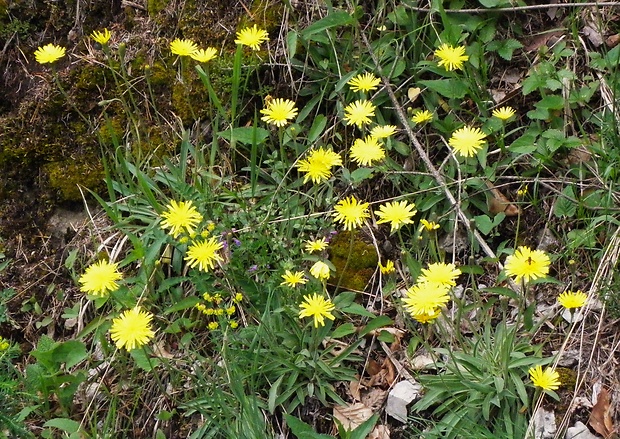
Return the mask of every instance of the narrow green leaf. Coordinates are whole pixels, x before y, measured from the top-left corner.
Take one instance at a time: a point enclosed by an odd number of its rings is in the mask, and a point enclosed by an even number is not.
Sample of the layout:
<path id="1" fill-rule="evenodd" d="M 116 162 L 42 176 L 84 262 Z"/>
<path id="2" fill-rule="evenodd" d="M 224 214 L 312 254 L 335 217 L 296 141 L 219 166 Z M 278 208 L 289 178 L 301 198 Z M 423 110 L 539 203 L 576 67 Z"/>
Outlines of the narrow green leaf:
<path id="1" fill-rule="evenodd" d="M 355 24 L 355 19 L 348 12 L 340 10 L 335 10 L 322 19 L 319 20 L 300 32 L 300 36 L 305 39 L 310 39 L 312 36 L 325 30 L 341 26 Z"/>

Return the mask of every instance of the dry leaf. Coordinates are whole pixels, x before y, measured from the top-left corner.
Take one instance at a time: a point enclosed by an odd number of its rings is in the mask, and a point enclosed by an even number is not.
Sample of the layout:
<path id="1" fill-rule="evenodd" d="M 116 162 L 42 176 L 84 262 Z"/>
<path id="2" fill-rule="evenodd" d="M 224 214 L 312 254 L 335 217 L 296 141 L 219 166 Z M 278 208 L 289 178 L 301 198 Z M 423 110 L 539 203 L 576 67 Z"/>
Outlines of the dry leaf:
<path id="1" fill-rule="evenodd" d="M 342 424 L 344 428 L 350 431 L 356 428 L 371 417 L 373 415 L 373 411 L 363 403 L 357 403 L 347 406 L 338 406 L 334 407 L 333 412 L 334 419 L 336 419 Z"/>
<path id="2" fill-rule="evenodd" d="M 367 439 L 390 439 L 390 431 L 388 426 L 382 425 L 377 425 L 369 435 Z"/>
<path id="3" fill-rule="evenodd" d="M 589 24 L 584 26 L 582 30 L 585 36 L 587 37 L 594 47 L 600 47 L 603 43 L 603 37 L 600 31 L 597 30 L 595 25 L 589 25 Z"/>
<path id="4" fill-rule="evenodd" d="M 350 382 L 349 387 L 349 392 L 351 396 L 354 401 L 361 401 L 361 388 L 360 390 L 361 385 L 359 381 L 355 380 L 354 380 Z"/>
<path id="5" fill-rule="evenodd" d="M 488 198 L 488 205 L 490 213 L 494 215 L 503 212 L 507 216 L 514 216 L 519 215 L 520 211 L 519 207 L 511 203 L 504 194 L 498 190 L 493 184 L 486 180 L 485 182 L 490 191 Z"/>
<path id="6" fill-rule="evenodd" d="M 523 50 L 526 52 L 531 52 L 537 50 L 548 42 L 552 38 L 561 36 L 563 33 L 563 31 L 556 31 L 550 32 L 540 34 L 531 40 L 531 41 Z"/>
<path id="7" fill-rule="evenodd" d="M 421 89 L 418 87 L 412 87 L 414 88 L 409 88 L 407 94 L 408 92 L 408 97 L 412 104 L 416 99 L 417 99 L 421 92 Z"/>
<path id="8" fill-rule="evenodd" d="M 379 409 L 384 403 L 388 396 L 388 390 L 384 390 L 377 387 L 374 387 L 367 393 L 362 396 L 362 403 L 374 410 L 378 411 Z"/>
<path id="9" fill-rule="evenodd" d="M 615 47 L 616 46 L 620 43 L 620 34 L 615 34 L 608 37 L 605 42 L 608 47 L 611 48 Z"/>
<path id="10" fill-rule="evenodd" d="M 594 430 L 605 438 L 607 438 L 614 432 L 613 421 L 611 415 L 610 396 L 606 389 L 602 388 L 598 395 L 596 404 L 593 406 L 588 423 Z"/>

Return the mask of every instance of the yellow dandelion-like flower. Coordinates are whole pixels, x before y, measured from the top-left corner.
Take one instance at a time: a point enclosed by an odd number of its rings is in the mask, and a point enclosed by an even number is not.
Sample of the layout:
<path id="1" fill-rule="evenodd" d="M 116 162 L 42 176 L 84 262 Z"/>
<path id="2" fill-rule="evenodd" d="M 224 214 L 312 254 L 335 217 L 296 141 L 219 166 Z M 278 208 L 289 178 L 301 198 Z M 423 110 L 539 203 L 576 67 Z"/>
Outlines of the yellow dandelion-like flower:
<path id="1" fill-rule="evenodd" d="M 273 99 L 267 104 L 266 108 L 260 110 L 260 113 L 265 115 L 260 119 L 275 126 L 282 127 L 289 123 L 289 121 L 297 116 L 298 110 L 295 106 L 295 102 L 291 100 L 277 98 L 279 99 Z"/>
<path id="2" fill-rule="evenodd" d="M 465 47 L 461 46 L 454 47 L 450 45 L 446 44 L 442 44 L 435 52 L 435 56 L 439 58 L 438 66 L 443 66 L 447 71 L 451 71 L 463 68 L 463 63 L 470 58 L 465 54 Z"/>
<path id="3" fill-rule="evenodd" d="M 335 153 L 330 149 L 325 149 L 321 147 L 310 152 L 305 160 L 299 160 L 297 166 L 300 172 L 306 172 L 304 179 L 305 184 L 310 178 L 316 184 L 328 180 L 331 176 L 331 167 L 342 165 L 342 160 L 339 154 Z"/>
<path id="4" fill-rule="evenodd" d="M 239 326 L 238 322 L 237 322 L 233 320 L 232 319 L 229 323 L 229 325 L 231 329 L 235 329 Z"/>
<path id="5" fill-rule="evenodd" d="M 306 241 L 304 249 L 305 248 L 306 253 L 310 253 L 319 252 L 324 250 L 327 248 L 328 244 L 327 240 L 325 238 L 321 238 L 321 239 L 314 240 L 310 240 Z"/>
<path id="6" fill-rule="evenodd" d="M 269 40 L 268 34 L 266 30 L 259 29 L 255 23 L 254 26 L 245 28 L 240 31 L 236 34 L 237 38 L 234 43 L 247 46 L 251 48 L 255 51 L 260 50 L 260 44 Z"/>
<path id="7" fill-rule="evenodd" d="M 206 63 L 213 59 L 217 57 L 217 49 L 211 47 L 207 47 L 207 49 L 198 49 L 188 55 L 191 57 L 191 58 L 200 63 Z"/>
<path id="8" fill-rule="evenodd" d="M 507 274 L 514 277 L 516 282 L 520 282 L 523 278 L 524 282 L 547 276 L 549 272 L 550 261 L 549 257 L 545 252 L 538 250 L 532 250 L 526 246 L 521 246 L 511 255 L 506 258 L 504 269 Z"/>
<path id="9" fill-rule="evenodd" d="M 365 218 L 369 218 L 370 214 L 368 211 L 369 203 L 365 202 L 360 203 L 354 196 L 352 196 L 338 202 L 334 208 L 335 213 L 331 214 L 335 217 L 334 220 L 344 224 L 344 229 L 349 231 L 362 225 Z"/>
<path id="10" fill-rule="evenodd" d="M 239 302 L 243 301 L 244 297 L 242 293 L 236 293 L 234 298 L 233 299 L 234 302 L 237 303 L 241 303 Z"/>
<path id="11" fill-rule="evenodd" d="M 122 279 L 122 275 L 118 270 L 118 263 L 111 263 L 105 260 L 100 260 L 102 261 L 96 262 L 88 267 L 78 281 L 81 285 L 80 290 L 85 293 L 97 296 L 105 296 L 111 292 L 118 289 L 117 281 Z"/>
<path id="12" fill-rule="evenodd" d="M 236 306 L 234 305 L 232 305 L 228 307 L 227 306 L 226 311 L 225 309 L 227 315 L 229 316 L 233 315 L 236 311 Z"/>
<path id="13" fill-rule="evenodd" d="M 137 306 L 134 308 L 123 312 L 119 318 L 113 319 L 112 325 L 110 331 L 111 339 L 119 349 L 125 349 L 129 351 L 141 347 L 149 342 L 153 338 L 155 334 L 151 327 L 151 321 L 154 316 L 150 313 L 142 310 Z"/>
<path id="14" fill-rule="evenodd" d="M 412 121 L 415 123 L 420 125 L 423 124 L 430 122 L 433 120 L 433 114 L 428 110 L 421 110 L 417 109 L 413 111 Z"/>
<path id="15" fill-rule="evenodd" d="M 371 121 L 370 117 L 374 116 L 376 108 L 372 102 L 368 100 L 358 100 L 345 107 L 344 111 L 345 115 L 344 118 L 348 126 L 349 125 L 357 125 L 361 129 L 366 124 L 370 123 Z"/>
<path id="16" fill-rule="evenodd" d="M 395 201 L 381 205 L 378 210 L 374 212 L 380 219 L 379 219 L 376 224 L 389 223 L 391 224 L 391 233 L 392 233 L 399 229 L 402 225 L 414 223 L 411 219 L 417 212 L 415 209 L 415 204 L 403 200 L 399 202 Z"/>
<path id="17" fill-rule="evenodd" d="M 106 28 L 104 28 L 103 31 L 93 31 L 90 36 L 93 40 L 102 45 L 106 45 L 109 41 L 111 37 L 111 35 L 110 31 Z"/>
<path id="18" fill-rule="evenodd" d="M 459 155 L 466 157 L 474 156 L 483 146 L 486 135 L 478 128 L 474 128 L 467 126 L 459 129 L 454 132 L 448 142 L 448 143 Z"/>
<path id="19" fill-rule="evenodd" d="M 370 132 L 370 136 L 379 139 L 387 138 L 393 136 L 397 131 L 397 127 L 393 125 L 379 125 L 372 128 Z"/>
<path id="20" fill-rule="evenodd" d="M 160 215 L 164 219 L 161 223 L 161 227 L 165 229 L 170 229 L 169 234 L 175 238 L 184 232 L 193 235 L 195 226 L 202 221 L 203 217 L 192 204 L 192 201 L 180 202 L 173 200 L 166 206 L 166 210 Z"/>
<path id="21" fill-rule="evenodd" d="M 437 309 L 445 305 L 450 300 L 448 295 L 449 287 L 443 284 L 428 282 L 424 282 L 411 287 L 406 292 L 406 296 L 402 299 L 405 307 L 412 316 L 423 314 L 434 314 Z"/>
<path id="22" fill-rule="evenodd" d="M 304 277 L 304 271 L 291 272 L 290 270 L 286 270 L 282 277 L 285 280 L 280 285 L 286 285 L 292 287 L 294 287 L 298 285 L 307 283 L 308 279 Z"/>
<path id="23" fill-rule="evenodd" d="M 547 368 L 543 371 L 541 366 L 539 365 L 529 369 L 530 378 L 533 384 L 537 387 L 539 387 L 544 390 L 557 390 L 561 385 L 559 373 L 551 368 Z"/>
<path id="24" fill-rule="evenodd" d="M 432 221 L 427 221 L 426 219 L 422 219 L 420 220 L 421 226 L 421 228 L 425 229 L 428 232 L 439 229 L 440 225 Z"/>
<path id="25" fill-rule="evenodd" d="M 326 299 L 315 292 L 312 296 L 308 295 L 304 296 L 304 300 L 300 305 L 301 310 L 299 313 L 299 318 L 301 319 L 305 317 L 313 317 L 314 321 L 314 327 L 324 326 L 326 318 L 333 321 L 335 318 L 331 312 L 334 310 L 335 306 L 330 299 Z"/>
<path id="26" fill-rule="evenodd" d="M 575 292 L 564 292 L 559 295 L 557 300 L 564 308 L 571 309 L 583 307 L 586 303 L 588 297 L 583 291 L 579 290 Z"/>
<path id="27" fill-rule="evenodd" d="M 415 320 L 422 324 L 431 323 L 441 314 L 441 309 L 437 308 L 434 312 L 430 313 L 425 313 L 417 314 L 412 316 Z"/>
<path id="28" fill-rule="evenodd" d="M 198 46 L 192 40 L 188 39 L 183 39 L 177 38 L 170 43 L 170 49 L 173 54 L 181 56 L 190 56 L 198 50 Z"/>
<path id="29" fill-rule="evenodd" d="M 34 53 L 36 61 L 41 64 L 53 63 L 61 58 L 65 56 L 66 48 L 50 43 L 44 46 L 36 48 L 38 49 Z"/>
<path id="30" fill-rule="evenodd" d="M 215 262 L 224 260 L 216 251 L 223 249 L 223 244 L 214 237 L 207 240 L 196 242 L 189 246 L 187 252 L 185 259 L 191 268 L 198 267 L 199 270 L 203 271 L 207 271 L 214 268 Z"/>
<path id="31" fill-rule="evenodd" d="M 493 110 L 492 115 L 493 116 L 503 121 L 505 121 L 509 119 L 513 116 L 515 115 L 515 111 L 512 107 L 508 106 Z"/>
<path id="32" fill-rule="evenodd" d="M 361 91 L 366 92 L 374 90 L 378 87 L 381 81 L 374 74 L 370 73 L 366 73 L 362 74 L 358 74 L 347 82 L 353 92 Z"/>
<path id="33" fill-rule="evenodd" d="M 219 324 L 216 322 L 211 322 L 207 325 L 209 330 L 215 330 L 219 328 Z"/>
<path id="34" fill-rule="evenodd" d="M 379 263 L 379 268 L 381 272 L 381 273 L 386 275 L 395 272 L 395 268 L 394 263 L 392 260 L 387 260 L 385 266 L 380 262 Z"/>
<path id="35" fill-rule="evenodd" d="M 319 280 L 323 281 L 329 279 L 330 275 L 330 270 L 329 266 L 325 263 L 321 261 L 316 261 L 313 265 L 309 270 L 312 276 Z"/>
<path id="36" fill-rule="evenodd" d="M 0 353 L 9 349 L 10 345 L 10 342 L 2 337 L 1 335 L 0 338 Z"/>
<path id="37" fill-rule="evenodd" d="M 378 161 L 385 158 L 385 151 L 380 142 L 376 137 L 368 136 L 364 139 L 356 139 L 349 153 L 352 160 L 361 166 L 371 166 L 373 161 Z"/>
<path id="38" fill-rule="evenodd" d="M 417 282 L 422 283 L 426 282 L 442 284 L 448 286 L 456 286 L 456 278 L 461 275 L 461 271 L 452 263 L 430 263 L 426 269 L 422 269 L 421 275 L 418 277 Z"/>

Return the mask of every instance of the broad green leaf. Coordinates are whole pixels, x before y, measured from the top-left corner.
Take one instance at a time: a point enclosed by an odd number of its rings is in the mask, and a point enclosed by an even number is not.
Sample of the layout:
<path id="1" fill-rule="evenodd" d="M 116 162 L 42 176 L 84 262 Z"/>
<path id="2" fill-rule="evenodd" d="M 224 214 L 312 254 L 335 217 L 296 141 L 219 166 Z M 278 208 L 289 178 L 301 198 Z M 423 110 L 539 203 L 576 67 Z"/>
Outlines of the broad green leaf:
<path id="1" fill-rule="evenodd" d="M 151 371 L 162 362 L 158 358 L 154 358 L 149 357 L 149 356 L 144 348 L 137 348 L 130 351 L 130 355 L 134 360 L 136 365 L 141 369 L 147 372 Z"/>
<path id="2" fill-rule="evenodd" d="M 536 141 L 538 137 L 538 133 L 535 131 L 529 131 L 514 141 L 508 148 L 511 153 L 520 154 L 528 154 L 532 153 L 537 150 Z"/>
<path id="3" fill-rule="evenodd" d="M 51 427 L 59 429 L 67 433 L 74 433 L 79 431 L 80 427 L 80 423 L 76 421 L 70 419 L 64 418 L 54 418 L 49 420 L 42 425 L 45 427 Z"/>
<path id="4" fill-rule="evenodd" d="M 165 315 L 174 312 L 183 310 L 188 309 L 193 307 L 200 302 L 200 298 L 193 296 L 183 299 L 165 310 L 164 313 Z"/>
<path id="5" fill-rule="evenodd" d="M 363 336 L 379 328 L 386 326 L 393 325 L 394 322 L 388 316 L 382 315 L 374 318 L 360 331 L 360 336 Z"/>
<path id="6" fill-rule="evenodd" d="M 221 138 L 232 142 L 232 140 L 249 145 L 254 144 L 261 144 L 269 137 L 269 131 L 263 128 L 257 127 L 238 127 L 233 129 L 218 132 L 217 135 Z"/>
<path id="7" fill-rule="evenodd" d="M 346 323 L 339 326 L 331 333 L 330 338 L 336 339 L 355 333 L 356 329 L 354 325 L 351 323 Z"/>
<path id="8" fill-rule="evenodd" d="M 467 85 L 465 81 L 460 79 L 441 79 L 437 80 L 427 80 L 419 81 L 420 84 L 437 93 L 447 98 L 460 99 L 464 98 L 468 91 Z"/>
<path id="9" fill-rule="evenodd" d="M 564 108 L 564 100 L 562 96 L 556 95 L 548 95 L 550 96 L 545 96 L 542 100 L 534 104 L 536 108 L 552 110 L 559 110 Z"/>
<path id="10" fill-rule="evenodd" d="M 305 39 L 311 39 L 312 36 L 328 29 L 346 25 L 350 25 L 355 23 L 355 19 L 347 11 L 335 10 L 322 19 L 319 20 L 300 32 L 300 36 Z"/>
<path id="11" fill-rule="evenodd" d="M 563 190 L 560 196 L 556 199 L 553 210 L 554 215 L 559 218 L 572 218 L 576 214 L 577 208 L 577 203 L 575 200 L 575 195 L 574 190 L 572 186 L 566 186 Z"/>
<path id="12" fill-rule="evenodd" d="M 308 133 L 308 142 L 313 143 L 321 136 L 324 130 L 327 123 L 327 119 L 324 115 L 320 114 L 315 117 L 312 125 Z"/>

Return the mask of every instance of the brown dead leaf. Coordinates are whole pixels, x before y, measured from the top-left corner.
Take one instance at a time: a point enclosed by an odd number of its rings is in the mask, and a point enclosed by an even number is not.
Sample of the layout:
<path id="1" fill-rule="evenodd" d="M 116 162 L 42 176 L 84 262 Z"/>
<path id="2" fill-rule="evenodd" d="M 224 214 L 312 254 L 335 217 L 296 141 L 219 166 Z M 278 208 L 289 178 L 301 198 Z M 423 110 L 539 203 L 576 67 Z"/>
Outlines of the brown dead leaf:
<path id="1" fill-rule="evenodd" d="M 359 381 L 355 380 L 354 380 L 350 382 L 349 387 L 349 392 L 354 401 L 361 401 L 361 385 Z"/>
<path id="2" fill-rule="evenodd" d="M 611 48 L 615 47 L 616 46 L 620 43 L 620 34 L 615 34 L 608 37 L 607 38 L 605 42 L 608 47 Z"/>
<path id="3" fill-rule="evenodd" d="M 563 33 L 563 31 L 556 31 L 552 32 L 548 32 L 540 34 L 534 37 L 530 42 L 523 50 L 526 52 L 530 52 L 535 51 L 547 43 L 550 39 L 560 37 Z"/>
<path id="4" fill-rule="evenodd" d="M 374 411 L 362 403 L 356 403 L 348 406 L 335 406 L 333 410 L 333 417 L 339 421 L 343 426 L 346 429 L 350 431 L 356 428 L 371 417 Z"/>
<path id="5" fill-rule="evenodd" d="M 390 439 L 390 431 L 388 426 L 384 425 L 377 425 L 369 435 L 367 439 Z"/>
<path id="6" fill-rule="evenodd" d="M 511 203 L 505 195 L 490 182 L 485 180 L 485 182 L 490 191 L 488 198 L 488 206 L 490 213 L 494 215 L 503 212 L 507 216 L 514 216 L 519 215 L 520 211 L 519 207 Z"/>
<path id="7" fill-rule="evenodd" d="M 605 438 L 608 438 L 614 431 L 613 421 L 611 415 L 611 404 L 610 406 L 611 399 L 607 390 L 603 388 L 598 395 L 596 404 L 593 406 L 588 423 L 594 430 Z"/>
<path id="8" fill-rule="evenodd" d="M 374 387 L 362 396 L 362 403 L 368 407 L 377 412 L 384 403 L 388 396 L 388 390 L 384 390 L 377 387 Z"/>
<path id="9" fill-rule="evenodd" d="M 413 87 L 408 89 L 408 97 L 411 103 L 415 102 L 416 100 L 419 96 L 422 90 L 418 87 Z"/>
<path id="10" fill-rule="evenodd" d="M 596 28 L 597 26 L 593 24 L 586 24 L 582 30 L 584 34 L 592 44 L 595 47 L 600 47 L 603 43 L 603 36 L 600 31 Z"/>

